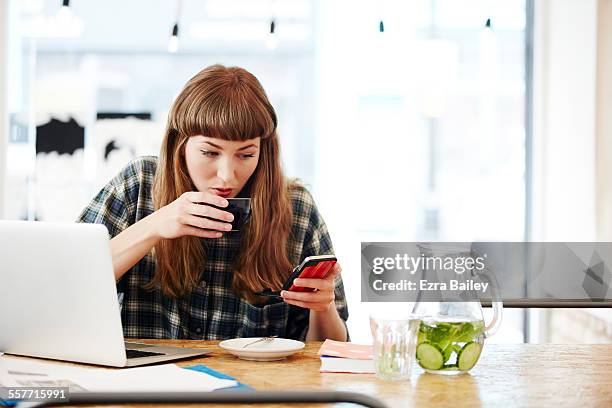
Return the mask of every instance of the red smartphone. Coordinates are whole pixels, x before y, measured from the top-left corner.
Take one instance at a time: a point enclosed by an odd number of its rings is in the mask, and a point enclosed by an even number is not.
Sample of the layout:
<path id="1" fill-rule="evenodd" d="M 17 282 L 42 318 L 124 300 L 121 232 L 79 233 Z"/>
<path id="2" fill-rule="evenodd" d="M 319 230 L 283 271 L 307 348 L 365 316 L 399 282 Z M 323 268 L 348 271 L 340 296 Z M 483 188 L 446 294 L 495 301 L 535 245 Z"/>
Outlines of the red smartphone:
<path id="1" fill-rule="evenodd" d="M 295 268 L 283 286 L 283 290 L 296 291 L 311 291 L 315 289 L 303 287 L 292 285 L 295 278 L 317 278 L 321 279 L 325 278 L 337 261 L 336 257 L 332 255 L 321 255 L 319 256 L 312 256 L 305 258 L 303 262 Z"/>
<path id="2" fill-rule="evenodd" d="M 296 286 L 292 284 L 295 278 L 317 278 L 322 279 L 326 277 L 338 260 L 334 255 L 320 255 L 318 256 L 310 256 L 304 259 L 301 264 L 294 269 L 284 284 L 281 290 L 297 291 L 302 292 L 315 290 L 313 288 Z M 280 291 L 271 291 L 270 289 L 266 289 L 256 293 L 257 295 L 277 297 L 280 297 Z"/>

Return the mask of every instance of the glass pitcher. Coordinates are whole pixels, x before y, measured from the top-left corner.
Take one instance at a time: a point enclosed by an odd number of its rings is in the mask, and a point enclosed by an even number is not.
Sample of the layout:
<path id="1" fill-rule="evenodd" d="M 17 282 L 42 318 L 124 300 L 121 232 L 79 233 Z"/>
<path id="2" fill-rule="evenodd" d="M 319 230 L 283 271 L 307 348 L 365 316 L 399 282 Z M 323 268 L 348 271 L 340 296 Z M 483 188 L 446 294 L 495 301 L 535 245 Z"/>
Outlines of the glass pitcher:
<path id="1" fill-rule="evenodd" d="M 475 282 L 488 283 L 487 288 L 490 288 L 493 310 L 493 320 L 486 326 L 480 300 L 473 290 L 454 290 L 449 294 L 440 289 L 435 295 L 420 290 L 413 312 L 420 320 L 416 349 L 416 358 L 420 366 L 427 372 L 448 375 L 466 373 L 477 364 L 484 344 L 484 339 L 494 334 L 500 326 L 502 317 L 502 304 L 499 294 L 498 285 L 492 270 L 483 262 L 484 267 L 477 271 L 473 267 L 460 274 L 453 272 L 452 278 L 457 280 L 457 285 L 469 285 Z M 469 244 L 454 244 L 432 243 L 430 244 L 418 244 L 424 263 L 427 258 L 440 258 L 451 262 L 461 257 L 470 257 L 475 260 L 479 255 L 470 249 Z M 439 277 L 444 271 L 440 271 L 440 263 L 433 262 L 433 268 L 421 268 L 422 278 L 432 282 L 432 277 L 441 282 Z"/>

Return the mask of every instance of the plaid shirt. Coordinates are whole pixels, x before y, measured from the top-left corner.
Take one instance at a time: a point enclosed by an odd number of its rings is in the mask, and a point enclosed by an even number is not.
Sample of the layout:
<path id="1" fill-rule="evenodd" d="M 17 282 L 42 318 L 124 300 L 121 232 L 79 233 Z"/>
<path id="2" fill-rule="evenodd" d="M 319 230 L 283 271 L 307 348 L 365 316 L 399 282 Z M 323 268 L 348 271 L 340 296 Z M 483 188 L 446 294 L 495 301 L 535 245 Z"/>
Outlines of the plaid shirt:
<path id="1" fill-rule="evenodd" d="M 287 338 L 304 339 L 308 330 L 309 310 L 286 304 L 280 300 L 260 306 L 255 306 L 235 295 L 231 287 L 234 260 L 239 249 L 241 232 L 231 232 L 218 239 L 202 239 L 206 252 L 206 262 L 202 272 L 200 284 L 189 294 L 177 300 L 166 297 L 160 289 L 146 290 L 142 287 L 151 280 L 155 271 L 155 260 L 153 254 L 149 253 L 125 274 L 117 284 L 121 307 L 121 314 L 124 336 L 130 338 L 219 339 L 273 335 Z M 154 210 L 151 192 L 157 161 L 156 157 L 143 157 L 133 161 L 103 188 L 79 216 L 78 222 L 105 224 L 112 238 L 131 225 L 151 214 Z M 300 261 L 309 255 L 333 254 L 333 248 L 326 226 L 309 192 L 303 186 L 292 190 L 293 220 L 292 232 L 288 244 L 290 259 Z M 341 278 L 336 278 L 335 305 L 343 322 L 349 317 Z"/>

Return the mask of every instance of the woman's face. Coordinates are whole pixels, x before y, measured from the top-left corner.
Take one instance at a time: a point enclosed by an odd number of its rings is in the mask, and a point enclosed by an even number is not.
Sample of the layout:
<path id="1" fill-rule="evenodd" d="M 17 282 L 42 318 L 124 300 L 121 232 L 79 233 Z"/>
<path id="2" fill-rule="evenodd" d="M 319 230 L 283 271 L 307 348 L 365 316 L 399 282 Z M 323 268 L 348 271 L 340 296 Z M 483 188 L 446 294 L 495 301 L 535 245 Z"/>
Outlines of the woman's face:
<path id="1" fill-rule="evenodd" d="M 230 141 L 204 136 L 191 136 L 187 141 L 185 147 L 185 158 L 189 176 L 199 192 L 209 192 L 227 198 L 235 197 L 243 188 L 255 170 L 259 160 L 260 144 L 260 137 L 243 141 Z"/>

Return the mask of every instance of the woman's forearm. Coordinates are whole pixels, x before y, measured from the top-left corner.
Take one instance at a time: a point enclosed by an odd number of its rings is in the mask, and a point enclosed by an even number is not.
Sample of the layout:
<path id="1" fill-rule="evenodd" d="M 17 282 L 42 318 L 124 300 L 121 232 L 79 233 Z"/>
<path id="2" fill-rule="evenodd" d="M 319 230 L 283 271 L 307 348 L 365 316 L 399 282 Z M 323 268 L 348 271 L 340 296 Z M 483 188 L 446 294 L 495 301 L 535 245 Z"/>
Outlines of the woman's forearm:
<path id="1" fill-rule="evenodd" d="M 150 252 L 160 239 L 153 227 L 153 214 L 135 223 L 110 240 L 110 246 L 113 263 L 114 274 L 117 281 L 131 268 Z"/>
<path id="2" fill-rule="evenodd" d="M 339 315 L 336 308 L 332 305 L 327 311 L 319 312 L 310 310 L 309 323 L 309 328 L 306 337 L 306 341 L 319 341 L 327 339 L 342 341 L 347 341 L 347 332 L 345 324 Z"/>

